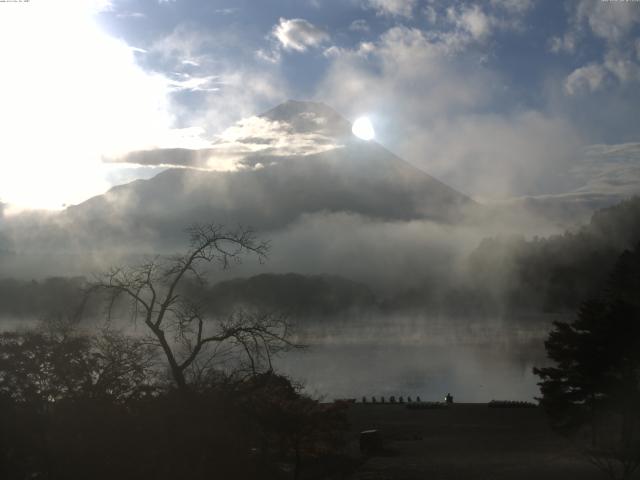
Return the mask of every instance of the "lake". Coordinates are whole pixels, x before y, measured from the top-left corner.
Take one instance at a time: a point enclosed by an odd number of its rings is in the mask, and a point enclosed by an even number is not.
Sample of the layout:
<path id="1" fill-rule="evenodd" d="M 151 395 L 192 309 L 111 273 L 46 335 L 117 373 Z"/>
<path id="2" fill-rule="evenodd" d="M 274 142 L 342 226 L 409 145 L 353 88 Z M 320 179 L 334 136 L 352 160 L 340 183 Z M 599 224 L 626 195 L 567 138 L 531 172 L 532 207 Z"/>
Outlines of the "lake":
<path id="1" fill-rule="evenodd" d="M 460 402 L 486 402 L 493 399 L 508 400 L 533 400 L 539 393 L 537 378 L 532 372 L 532 367 L 546 364 L 544 345 L 547 329 L 539 324 L 529 327 L 505 328 L 503 322 L 454 325 L 438 323 L 426 328 L 413 322 L 391 322 L 377 325 L 338 325 L 306 330 L 303 338 L 308 348 L 287 353 L 277 361 L 278 369 L 303 384 L 306 392 L 315 397 L 327 399 L 372 397 L 409 396 L 431 401 L 441 400 L 448 391 Z"/>

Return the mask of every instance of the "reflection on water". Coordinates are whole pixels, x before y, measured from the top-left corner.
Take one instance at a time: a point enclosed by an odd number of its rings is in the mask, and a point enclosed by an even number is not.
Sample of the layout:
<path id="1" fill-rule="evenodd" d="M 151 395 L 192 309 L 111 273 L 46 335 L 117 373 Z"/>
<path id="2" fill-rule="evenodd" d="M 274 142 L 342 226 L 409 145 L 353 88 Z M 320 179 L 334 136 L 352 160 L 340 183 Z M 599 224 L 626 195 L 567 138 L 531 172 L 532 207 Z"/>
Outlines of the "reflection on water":
<path id="1" fill-rule="evenodd" d="M 334 398 L 356 398 L 360 400 L 362 396 L 419 396 L 424 400 L 440 400 L 450 391 L 458 402 L 485 402 L 493 399 L 514 400 L 532 400 L 540 394 L 531 367 L 546 363 L 543 342 L 545 334 L 539 327 L 537 332 L 510 331 L 506 336 L 503 329 L 484 329 L 482 335 L 462 336 L 458 333 L 442 336 L 429 332 L 417 334 L 415 328 L 410 337 L 394 334 L 384 328 L 375 334 L 368 331 L 358 342 L 353 327 L 336 332 L 324 339 L 315 335 L 307 350 L 290 352 L 280 359 L 278 367 L 282 372 L 303 383 L 306 391 L 314 396 L 330 400 Z"/>

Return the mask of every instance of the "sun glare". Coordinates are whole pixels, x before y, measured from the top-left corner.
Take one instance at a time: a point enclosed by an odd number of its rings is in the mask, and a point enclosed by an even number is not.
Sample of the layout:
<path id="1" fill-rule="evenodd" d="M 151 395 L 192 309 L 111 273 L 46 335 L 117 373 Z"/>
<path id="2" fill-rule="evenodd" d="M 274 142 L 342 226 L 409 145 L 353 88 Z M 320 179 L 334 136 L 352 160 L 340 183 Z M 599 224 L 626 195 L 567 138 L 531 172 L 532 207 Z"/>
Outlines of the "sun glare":
<path id="1" fill-rule="evenodd" d="M 101 158 L 152 144 L 170 128 L 165 79 L 145 72 L 136 63 L 132 49 L 123 42 L 108 36 L 96 24 L 94 14 L 100 8 L 101 0 L 58 2 L 34 0 L 32 2 L 7 4 L 0 17 L 0 56 L 3 60 L 3 78 L 0 93 L 0 129 L 3 133 L 0 152 L 0 200 L 16 210 L 32 208 L 59 209 L 65 204 L 77 203 L 110 187 Z"/>
<path id="2" fill-rule="evenodd" d="M 355 136 L 359 138 L 367 141 L 371 140 L 375 137 L 375 133 L 372 125 L 368 117 L 364 116 L 357 119 L 353 124 L 352 128 L 352 132 Z"/>

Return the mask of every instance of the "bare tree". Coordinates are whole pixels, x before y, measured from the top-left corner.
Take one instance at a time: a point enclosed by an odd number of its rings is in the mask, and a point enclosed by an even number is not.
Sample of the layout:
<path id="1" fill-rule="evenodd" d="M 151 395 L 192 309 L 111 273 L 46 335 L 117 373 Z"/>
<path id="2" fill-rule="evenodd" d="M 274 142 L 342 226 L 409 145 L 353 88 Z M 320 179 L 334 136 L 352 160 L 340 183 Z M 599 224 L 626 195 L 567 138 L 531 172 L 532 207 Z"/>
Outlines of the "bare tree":
<path id="1" fill-rule="evenodd" d="M 294 344 L 290 340 L 290 326 L 286 318 L 278 314 L 241 310 L 223 318 L 215 317 L 207 312 L 202 299 L 190 293 L 185 284 L 194 279 L 202 285 L 207 264 L 216 263 L 225 270 L 234 262 L 239 262 L 244 255 L 253 254 L 261 261 L 265 260 L 269 247 L 267 242 L 259 241 L 251 230 L 242 228 L 232 231 L 218 225 L 195 225 L 189 229 L 190 245 L 186 253 L 166 258 L 158 257 L 135 266 L 114 268 L 99 278 L 92 286 L 91 290 L 102 290 L 107 292 L 108 305 L 107 314 L 109 320 L 119 299 L 124 299 L 131 310 L 132 320 L 144 323 L 154 343 L 158 345 L 166 358 L 173 379 L 180 390 L 188 390 L 190 376 L 202 376 L 202 370 L 210 367 L 212 358 L 216 355 L 241 353 L 245 359 L 244 365 L 255 373 L 263 365 L 270 369 L 272 355 Z"/>

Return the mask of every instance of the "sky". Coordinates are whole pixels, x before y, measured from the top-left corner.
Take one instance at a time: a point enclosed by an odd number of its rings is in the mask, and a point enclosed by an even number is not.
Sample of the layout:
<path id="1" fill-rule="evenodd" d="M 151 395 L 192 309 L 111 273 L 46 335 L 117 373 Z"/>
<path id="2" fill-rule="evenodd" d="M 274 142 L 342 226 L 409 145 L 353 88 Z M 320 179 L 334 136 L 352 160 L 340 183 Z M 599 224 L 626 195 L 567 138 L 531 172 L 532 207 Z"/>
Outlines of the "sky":
<path id="1" fill-rule="evenodd" d="M 406 160 L 476 199 L 553 194 L 579 187 L 567 172 L 577 172 L 576 179 L 611 158 L 611 152 L 622 152 L 626 168 L 640 162 L 637 112 L 640 102 L 640 3 L 591 0 L 488 0 L 484 2 L 416 0 L 73 0 L 64 1 L 32 0 L 28 2 L 0 2 L 0 198 L 6 212 L 35 208 L 56 209 L 80 202 L 119 183 L 156 174 L 158 167 L 108 163 L 133 151 L 154 148 L 208 148 L 240 121 L 261 113 L 290 98 L 324 102 L 352 121 L 364 115 L 372 121 L 377 141 Z"/>

